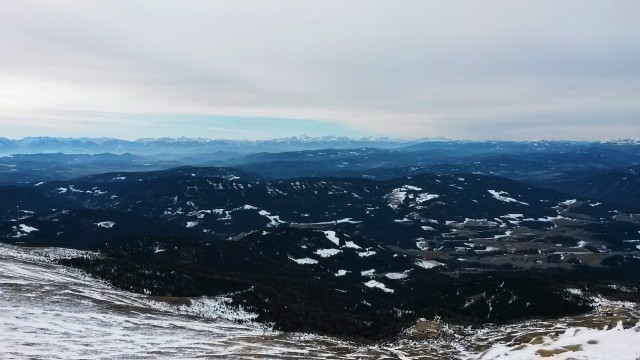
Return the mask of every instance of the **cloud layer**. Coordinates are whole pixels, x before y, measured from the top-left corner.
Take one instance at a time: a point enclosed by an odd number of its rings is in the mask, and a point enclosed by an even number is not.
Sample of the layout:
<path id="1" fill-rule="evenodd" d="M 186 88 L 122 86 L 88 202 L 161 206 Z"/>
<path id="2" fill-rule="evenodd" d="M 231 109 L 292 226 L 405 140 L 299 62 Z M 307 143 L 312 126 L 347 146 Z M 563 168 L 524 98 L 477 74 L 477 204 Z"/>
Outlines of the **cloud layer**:
<path id="1" fill-rule="evenodd" d="M 5 1 L 0 14 L 0 134 L 15 137 L 40 134 L 135 137 L 161 136 L 254 137 L 274 137 L 299 132 L 321 135 L 338 133 L 406 137 L 432 136 L 503 139 L 544 138 L 590 139 L 620 137 L 640 137 L 640 30 L 637 19 L 640 2 L 630 1 L 366 1 Z M 265 125 L 252 132 L 242 118 L 263 119 Z M 191 115 L 200 118 L 199 126 L 184 126 Z M 285 125 L 272 119 L 292 118 Z"/>

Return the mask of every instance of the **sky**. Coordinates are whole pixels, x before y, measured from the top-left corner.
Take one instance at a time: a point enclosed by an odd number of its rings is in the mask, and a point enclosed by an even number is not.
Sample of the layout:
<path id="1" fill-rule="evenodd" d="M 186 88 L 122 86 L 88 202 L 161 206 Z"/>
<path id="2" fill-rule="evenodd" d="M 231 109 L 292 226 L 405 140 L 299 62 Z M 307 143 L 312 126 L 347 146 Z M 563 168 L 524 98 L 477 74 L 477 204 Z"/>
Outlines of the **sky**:
<path id="1" fill-rule="evenodd" d="M 17 1 L 0 0 L 0 137 L 17 138 L 28 136 L 84 136 L 125 138 L 177 136 L 237 139 L 266 139 L 298 135 L 385 136 L 398 138 L 443 137 L 459 139 L 565 139 L 588 140 L 640 137 L 640 1 L 544 0 L 450 0 L 446 1 L 412 0 L 294 0 L 290 1 L 136 0 Z"/>

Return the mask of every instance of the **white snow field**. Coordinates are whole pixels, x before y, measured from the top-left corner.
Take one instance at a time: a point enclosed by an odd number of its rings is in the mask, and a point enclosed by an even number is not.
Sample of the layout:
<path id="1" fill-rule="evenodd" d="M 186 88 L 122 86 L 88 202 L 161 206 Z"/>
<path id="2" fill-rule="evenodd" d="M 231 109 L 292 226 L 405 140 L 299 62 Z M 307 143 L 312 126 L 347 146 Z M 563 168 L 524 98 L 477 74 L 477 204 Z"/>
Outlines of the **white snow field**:
<path id="1" fill-rule="evenodd" d="M 483 355 L 480 359 L 513 359 L 524 360 L 540 358 L 563 359 L 599 359 L 603 360 L 618 359 L 622 360 L 626 359 L 633 360 L 640 358 L 640 323 L 633 327 L 624 328 L 621 322 L 613 328 L 593 329 L 581 327 L 569 328 L 560 335 L 555 337 L 545 336 L 536 337 L 528 344 L 512 347 L 501 344 L 495 346 Z"/>

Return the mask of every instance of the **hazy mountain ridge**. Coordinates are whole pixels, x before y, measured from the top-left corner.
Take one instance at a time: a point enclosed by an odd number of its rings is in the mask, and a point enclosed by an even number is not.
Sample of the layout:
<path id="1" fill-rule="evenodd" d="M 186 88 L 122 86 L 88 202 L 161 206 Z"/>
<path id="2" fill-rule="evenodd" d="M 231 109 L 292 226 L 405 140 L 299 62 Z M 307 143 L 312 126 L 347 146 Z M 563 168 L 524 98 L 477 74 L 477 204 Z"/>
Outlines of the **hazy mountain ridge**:
<path id="1" fill-rule="evenodd" d="M 461 145 L 466 146 L 465 153 L 475 153 L 493 151 L 528 152 L 533 151 L 551 151 L 561 149 L 577 149 L 587 146 L 633 146 L 640 145 L 640 140 L 626 139 L 599 141 L 533 140 L 512 141 L 502 140 L 459 140 L 440 138 L 397 139 L 385 137 L 372 137 L 354 138 L 334 136 L 317 137 L 295 136 L 294 137 L 266 140 L 236 140 L 201 138 L 143 138 L 135 140 L 126 140 L 114 138 L 91 138 L 27 137 L 20 139 L 0 138 L 0 154 L 35 153 L 45 153 L 56 152 L 93 154 L 108 152 L 119 154 L 128 152 L 140 154 L 176 153 L 225 151 L 245 153 L 267 151 L 276 152 L 303 150 L 332 149 L 368 147 L 381 148 L 400 148 L 405 151 L 412 151 L 438 149 L 452 149 Z"/>
<path id="2" fill-rule="evenodd" d="M 21 139 L 14 139 L 0 138 L 0 154 L 33 153 L 42 153 L 59 152 L 92 154 L 108 152 L 119 154 L 129 152 L 144 155 L 164 153 L 171 154 L 185 154 L 197 152 L 209 152 L 224 151 L 242 153 L 269 151 L 287 151 L 303 149 L 338 148 L 369 146 L 384 147 L 399 147 L 417 143 L 425 140 L 407 140 L 383 138 L 363 138 L 357 139 L 331 136 L 319 137 L 296 136 L 296 137 L 268 140 L 234 140 L 199 138 L 146 138 L 134 140 L 127 140 L 111 138 L 70 138 L 48 137 L 28 137 Z"/>
<path id="3" fill-rule="evenodd" d="M 307 146 L 308 141 L 284 139 L 300 145 L 299 149 L 291 149 L 277 141 L 261 141 L 246 149 L 224 149 L 215 145 L 178 148 L 181 152 L 171 153 L 172 142 L 161 142 L 169 147 L 150 154 L 134 150 L 120 155 L 105 153 L 93 154 L 69 154 L 57 153 L 19 154 L 0 157 L 0 184 L 7 184 L 70 179 L 82 176 L 115 171 L 142 171 L 166 169 L 185 165 L 204 166 L 233 167 L 275 178 L 284 178 L 318 176 L 390 178 L 425 173 L 449 174 L 474 172 L 489 175 L 496 175 L 543 185 L 541 182 L 572 173 L 606 170 L 640 165 L 640 145 L 634 143 L 580 142 L 561 141 L 553 142 L 532 141 L 526 142 L 503 142 L 489 141 L 479 142 L 444 140 L 421 142 L 408 146 L 403 142 L 368 140 L 357 140 L 367 142 L 355 144 L 350 140 L 332 140 L 319 146 Z M 313 138 L 311 144 L 320 144 Z"/>

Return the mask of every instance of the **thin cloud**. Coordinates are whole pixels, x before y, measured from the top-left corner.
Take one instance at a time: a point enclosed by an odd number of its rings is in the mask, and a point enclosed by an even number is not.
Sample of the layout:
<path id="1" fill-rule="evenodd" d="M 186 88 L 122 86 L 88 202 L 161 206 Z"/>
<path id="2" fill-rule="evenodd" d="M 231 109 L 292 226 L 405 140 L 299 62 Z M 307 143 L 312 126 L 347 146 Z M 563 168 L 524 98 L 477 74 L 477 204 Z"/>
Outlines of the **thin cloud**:
<path id="1" fill-rule="evenodd" d="M 265 118 L 261 124 L 271 124 L 272 130 L 251 132 L 250 136 L 258 137 L 294 131 L 309 131 L 309 124 L 325 124 L 324 131 L 313 125 L 314 133 L 341 133 L 406 137 L 433 136 L 518 139 L 544 136 L 543 128 L 563 121 L 563 136 L 578 139 L 599 136 L 605 123 L 609 137 L 640 137 L 640 122 L 634 123 L 640 112 L 640 28 L 637 21 L 640 4 L 635 1 L 468 1 L 440 2 L 422 1 L 177 1 L 3 1 L 0 17 L 0 127 L 16 136 L 47 135 L 52 117 L 58 119 L 60 132 L 68 129 L 70 135 L 98 135 L 99 131 L 115 133 L 125 122 L 138 137 L 189 135 L 195 128 L 186 127 L 179 117 L 196 116 L 227 121 L 225 136 L 240 128 L 241 118 Z M 95 132 L 72 115 L 66 118 L 60 114 L 85 113 L 84 119 L 97 112 L 112 113 Z M 286 129 L 273 118 L 293 120 Z M 290 126 L 299 118 L 301 126 Z"/>

